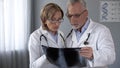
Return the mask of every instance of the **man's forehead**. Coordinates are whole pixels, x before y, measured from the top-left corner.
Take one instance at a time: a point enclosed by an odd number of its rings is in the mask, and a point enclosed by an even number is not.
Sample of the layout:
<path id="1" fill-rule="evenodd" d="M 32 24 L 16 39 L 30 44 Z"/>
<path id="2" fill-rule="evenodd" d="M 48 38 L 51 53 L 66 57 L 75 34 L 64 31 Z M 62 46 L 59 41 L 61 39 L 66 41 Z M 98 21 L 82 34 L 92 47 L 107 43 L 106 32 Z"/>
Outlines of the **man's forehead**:
<path id="1" fill-rule="evenodd" d="M 70 12 L 74 12 L 79 11 L 79 13 L 82 9 L 83 11 L 83 6 L 80 5 L 80 4 L 77 4 L 73 5 L 69 5 L 68 10 Z"/>
<path id="2" fill-rule="evenodd" d="M 74 8 L 81 9 L 86 8 L 82 5 L 84 4 L 78 3 L 72 3 L 74 4 L 69 4 L 68 9 L 70 8 L 71 9 L 76 9 Z"/>

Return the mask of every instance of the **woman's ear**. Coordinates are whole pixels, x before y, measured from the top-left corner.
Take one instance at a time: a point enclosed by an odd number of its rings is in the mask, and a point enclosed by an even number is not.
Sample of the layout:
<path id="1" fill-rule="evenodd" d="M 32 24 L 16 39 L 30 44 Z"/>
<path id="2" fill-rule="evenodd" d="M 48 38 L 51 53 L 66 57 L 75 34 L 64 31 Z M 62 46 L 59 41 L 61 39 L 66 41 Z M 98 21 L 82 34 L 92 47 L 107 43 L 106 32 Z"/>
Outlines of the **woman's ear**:
<path id="1" fill-rule="evenodd" d="M 48 21 L 44 20 L 44 23 L 47 24 L 47 22 Z"/>
<path id="2" fill-rule="evenodd" d="M 43 17 L 41 17 L 42 22 L 45 23 L 46 21 L 47 20 Z"/>

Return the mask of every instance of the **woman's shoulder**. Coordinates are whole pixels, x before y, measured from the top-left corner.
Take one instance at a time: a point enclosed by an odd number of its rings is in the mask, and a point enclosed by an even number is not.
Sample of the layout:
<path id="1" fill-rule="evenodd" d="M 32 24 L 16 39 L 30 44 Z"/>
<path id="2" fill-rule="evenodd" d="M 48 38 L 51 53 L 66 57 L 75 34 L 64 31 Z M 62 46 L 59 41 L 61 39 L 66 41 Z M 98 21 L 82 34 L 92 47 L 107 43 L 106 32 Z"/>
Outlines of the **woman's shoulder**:
<path id="1" fill-rule="evenodd" d="M 58 30 L 58 34 L 62 34 L 60 35 L 64 36 L 64 33 L 60 30 Z"/>
<path id="2" fill-rule="evenodd" d="M 41 35 L 41 31 L 39 27 L 38 29 L 37 29 L 31 33 L 30 37 L 35 36 L 40 36 Z"/>

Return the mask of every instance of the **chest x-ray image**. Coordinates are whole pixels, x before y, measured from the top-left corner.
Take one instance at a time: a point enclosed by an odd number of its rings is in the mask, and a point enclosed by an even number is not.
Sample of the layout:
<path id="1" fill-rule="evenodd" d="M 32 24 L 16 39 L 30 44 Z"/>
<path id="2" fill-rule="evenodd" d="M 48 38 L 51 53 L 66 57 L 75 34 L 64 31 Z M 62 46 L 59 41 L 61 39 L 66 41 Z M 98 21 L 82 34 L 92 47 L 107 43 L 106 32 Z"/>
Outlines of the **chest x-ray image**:
<path id="1" fill-rule="evenodd" d="M 85 67 L 87 65 L 86 60 L 85 58 L 79 55 L 80 48 L 56 48 L 44 46 L 42 46 L 44 52 L 49 62 L 61 68 L 70 67 L 78 66 L 81 67 Z"/>

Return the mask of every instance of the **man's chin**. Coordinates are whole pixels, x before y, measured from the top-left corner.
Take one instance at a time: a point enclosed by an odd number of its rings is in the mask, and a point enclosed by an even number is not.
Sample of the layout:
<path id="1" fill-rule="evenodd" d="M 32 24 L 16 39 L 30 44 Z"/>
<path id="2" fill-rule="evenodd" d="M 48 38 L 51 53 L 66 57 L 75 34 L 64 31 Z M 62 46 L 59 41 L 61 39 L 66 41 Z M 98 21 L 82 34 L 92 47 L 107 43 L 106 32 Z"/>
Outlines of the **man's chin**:
<path id="1" fill-rule="evenodd" d="M 72 26 L 73 29 L 79 29 L 79 27 Z"/>

